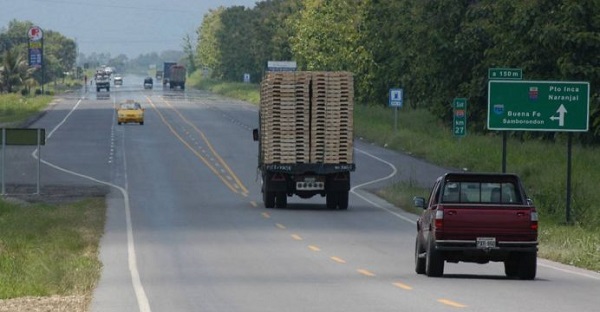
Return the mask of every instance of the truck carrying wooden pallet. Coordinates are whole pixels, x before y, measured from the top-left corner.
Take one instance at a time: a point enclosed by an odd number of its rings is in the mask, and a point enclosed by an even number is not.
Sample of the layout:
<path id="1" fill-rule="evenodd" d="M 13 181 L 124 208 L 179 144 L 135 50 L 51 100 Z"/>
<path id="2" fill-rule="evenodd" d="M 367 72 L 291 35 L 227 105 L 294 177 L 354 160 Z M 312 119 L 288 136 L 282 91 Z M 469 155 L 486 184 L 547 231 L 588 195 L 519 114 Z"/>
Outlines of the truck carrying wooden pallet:
<path id="1" fill-rule="evenodd" d="M 347 209 L 350 186 L 350 172 L 355 170 L 353 155 L 353 115 L 354 97 L 353 78 L 350 72 L 273 71 L 267 72 L 261 84 L 261 94 L 259 114 L 259 129 L 253 130 L 254 139 L 259 142 L 259 158 L 258 167 L 261 172 L 263 201 L 266 208 L 283 208 L 287 206 L 287 198 L 296 195 L 302 198 L 308 198 L 318 195 L 326 197 L 326 206 L 330 209 Z"/>

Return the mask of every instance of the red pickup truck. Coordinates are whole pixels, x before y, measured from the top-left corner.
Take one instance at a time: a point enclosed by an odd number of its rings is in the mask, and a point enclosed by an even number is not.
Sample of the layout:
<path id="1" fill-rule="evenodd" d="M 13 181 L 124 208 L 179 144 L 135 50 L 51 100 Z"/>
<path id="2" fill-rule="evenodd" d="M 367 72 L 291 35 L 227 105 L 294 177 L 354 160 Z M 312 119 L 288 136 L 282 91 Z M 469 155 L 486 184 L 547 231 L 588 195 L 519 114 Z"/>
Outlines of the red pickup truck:
<path id="1" fill-rule="evenodd" d="M 487 263 L 491 261 L 504 262 L 505 273 L 508 277 L 531 280 L 535 278 L 537 266 L 538 224 L 538 216 L 535 208 L 526 194 L 518 176 L 513 174 L 481 173 L 471 173 L 462 172 L 445 174 L 437 179 L 427 201 L 422 197 L 414 197 L 415 206 L 425 209 L 417 222 L 417 234 L 415 248 L 415 269 L 417 273 L 435 277 L 443 276 L 445 261 L 457 263 L 461 262 Z"/>

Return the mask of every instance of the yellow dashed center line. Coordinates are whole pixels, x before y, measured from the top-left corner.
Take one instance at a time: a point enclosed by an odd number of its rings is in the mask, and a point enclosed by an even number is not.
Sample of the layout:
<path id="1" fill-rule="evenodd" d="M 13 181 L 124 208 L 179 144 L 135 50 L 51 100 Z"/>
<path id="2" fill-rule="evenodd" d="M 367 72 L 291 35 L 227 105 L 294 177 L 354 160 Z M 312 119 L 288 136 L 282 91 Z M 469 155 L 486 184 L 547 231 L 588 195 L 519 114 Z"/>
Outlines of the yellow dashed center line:
<path id="1" fill-rule="evenodd" d="M 250 205 L 256 208 L 257 206 L 258 208 L 258 205 L 256 201 L 250 201 Z"/>
<path id="2" fill-rule="evenodd" d="M 331 257 L 330 258 L 330 259 L 338 263 L 342 263 L 343 264 L 347 262 L 345 260 L 338 257 L 333 256 Z"/>
<path id="3" fill-rule="evenodd" d="M 373 277 L 377 275 L 365 269 L 358 269 L 357 272 L 363 275 L 371 277 Z"/>
<path id="4" fill-rule="evenodd" d="M 393 282 L 393 285 L 399 288 L 406 290 L 412 290 L 413 288 L 405 284 L 399 282 L 395 282 L 394 284 Z"/>
<path id="5" fill-rule="evenodd" d="M 291 237 L 295 240 L 299 241 L 303 240 L 303 238 L 297 234 L 292 234 Z"/>
<path id="6" fill-rule="evenodd" d="M 319 247 L 313 245 L 309 245 L 308 248 L 313 251 L 317 252 L 321 250 Z"/>
<path id="7" fill-rule="evenodd" d="M 464 308 L 468 306 L 446 299 L 438 299 L 437 301 L 443 304 L 457 308 Z"/>
<path id="8" fill-rule="evenodd" d="M 263 217 L 268 219 L 269 217 L 270 219 L 270 215 L 268 213 L 264 212 L 262 214 Z"/>
<path id="9" fill-rule="evenodd" d="M 287 228 L 283 225 L 278 223 L 277 222 L 276 227 L 278 227 L 278 228 L 283 230 Z"/>

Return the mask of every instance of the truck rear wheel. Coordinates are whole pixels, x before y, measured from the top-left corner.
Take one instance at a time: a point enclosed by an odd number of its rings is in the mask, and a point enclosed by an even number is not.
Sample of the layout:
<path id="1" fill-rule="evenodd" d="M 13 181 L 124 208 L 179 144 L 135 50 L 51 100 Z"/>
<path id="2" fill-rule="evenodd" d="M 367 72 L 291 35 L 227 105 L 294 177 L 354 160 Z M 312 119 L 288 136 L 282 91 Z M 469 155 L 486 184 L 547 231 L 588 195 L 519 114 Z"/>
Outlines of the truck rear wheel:
<path id="1" fill-rule="evenodd" d="M 537 253 L 533 252 L 529 253 L 524 253 L 520 255 L 517 275 L 519 279 L 524 280 L 531 280 L 535 279 L 537 267 Z"/>
<path id="2" fill-rule="evenodd" d="M 348 209 L 349 197 L 349 192 L 347 191 L 341 191 L 343 192 L 338 192 L 338 206 L 340 210 L 346 210 Z"/>
<path id="3" fill-rule="evenodd" d="M 338 204 L 338 196 L 337 192 L 333 192 L 329 191 L 331 192 L 327 192 L 326 197 L 326 207 L 329 209 L 336 209 L 336 208 Z"/>
<path id="4" fill-rule="evenodd" d="M 440 252 L 435 249 L 435 244 L 430 234 L 429 236 L 427 249 L 425 270 L 426 275 L 430 277 L 440 277 L 443 275 L 444 267 L 444 260 L 441 255 Z"/>
<path id="5" fill-rule="evenodd" d="M 516 254 L 511 254 L 508 259 L 504 261 L 504 263 L 505 273 L 507 277 L 512 278 L 518 277 L 519 265 L 519 259 Z"/>
<path id="6" fill-rule="evenodd" d="M 421 256 L 421 254 L 425 251 L 423 247 L 421 245 L 417 234 L 417 237 L 415 241 L 415 270 L 417 274 L 425 274 L 426 272 L 426 258 Z"/>
<path id="7" fill-rule="evenodd" d="M 273 192 L 263 191 L 263 200 L 265 208 L 274 208 L 275 206 L 275 192 Z"/>
<path id="8" fill-rule="evenodd" d="M 277 192 L 275 198 L 275 206 L 278 208 L 286 208 L 287 204 L 287 194 L 284 192 Z"/>

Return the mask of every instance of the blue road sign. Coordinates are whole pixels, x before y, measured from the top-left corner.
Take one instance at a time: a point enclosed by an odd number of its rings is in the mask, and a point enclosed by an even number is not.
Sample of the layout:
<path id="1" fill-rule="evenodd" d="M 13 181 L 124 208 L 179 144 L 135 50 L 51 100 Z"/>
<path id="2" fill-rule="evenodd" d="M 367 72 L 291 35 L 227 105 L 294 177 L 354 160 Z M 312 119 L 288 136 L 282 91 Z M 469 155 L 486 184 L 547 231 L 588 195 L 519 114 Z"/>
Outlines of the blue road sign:
<path id="1" fill-rule="evenodd" d="M 390 89 L 389 98 L 389 106 L 394 107 L 402 107 L 403 103 L 403 89 Z"/>

